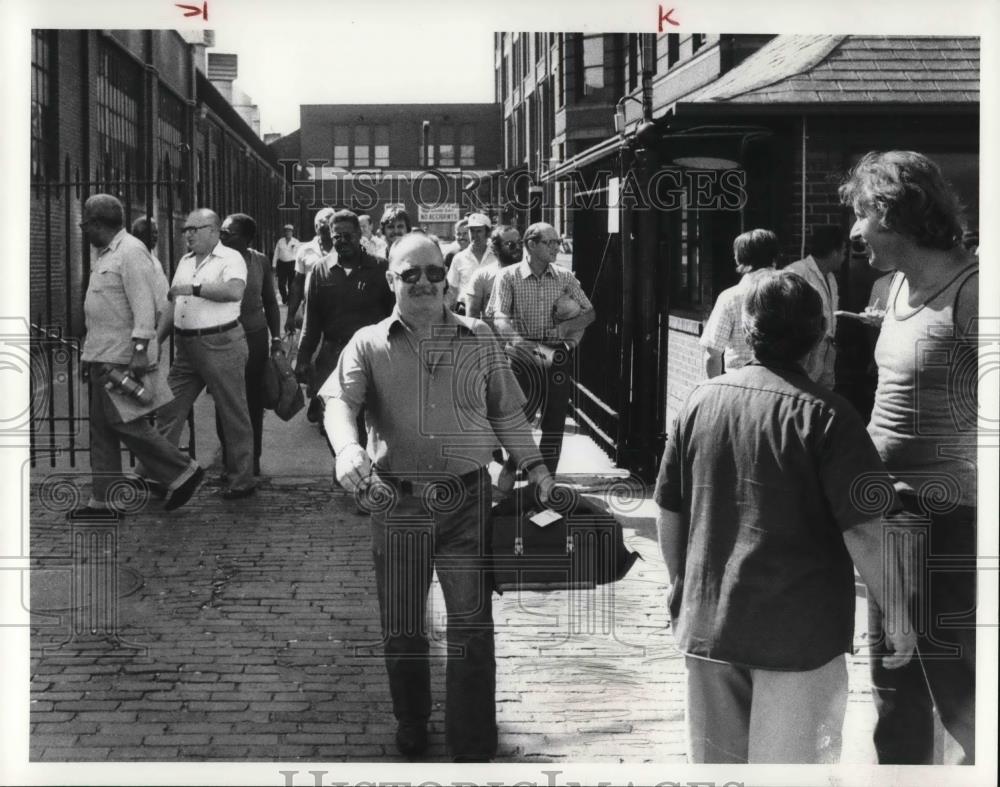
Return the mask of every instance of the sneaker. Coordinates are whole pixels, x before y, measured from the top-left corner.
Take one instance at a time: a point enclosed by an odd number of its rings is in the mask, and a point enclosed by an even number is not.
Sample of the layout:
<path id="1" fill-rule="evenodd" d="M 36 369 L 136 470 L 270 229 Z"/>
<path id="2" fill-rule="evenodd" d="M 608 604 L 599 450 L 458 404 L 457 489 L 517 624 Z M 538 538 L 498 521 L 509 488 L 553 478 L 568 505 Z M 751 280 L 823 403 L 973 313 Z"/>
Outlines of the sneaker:
<path id="1" fill-rule="evenodd" d="M 188 502 L 205 476 L 204 468 L 198 467 L 196 471 L 183 483 L 169 494 L 164 505 L 165 511 L 171 511 L 182 506 Z"/>
<path id="2" fill-rule="evenodd" d="M 399 724 L 396 734 L 396 744 L 398 751 L 409 759 L 413 759 L 424 753 L 428 746 L 428 739 L 426 723 L 422 722 L 406 722 Z"/>

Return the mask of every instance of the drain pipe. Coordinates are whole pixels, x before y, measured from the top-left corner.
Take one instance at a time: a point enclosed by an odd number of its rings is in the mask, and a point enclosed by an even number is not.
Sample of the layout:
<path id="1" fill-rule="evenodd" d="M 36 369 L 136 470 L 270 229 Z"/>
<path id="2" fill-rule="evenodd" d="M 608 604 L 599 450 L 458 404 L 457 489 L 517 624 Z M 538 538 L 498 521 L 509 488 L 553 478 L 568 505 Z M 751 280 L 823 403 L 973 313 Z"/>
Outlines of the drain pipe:
<path id="1" fill-rule="evenodd" d="M 801 148 L 801 239 L 799 259 L 804 259 L 805 255 L 806 241 L 806 183 L 807 179 L 806 172 L 807 132 L 807 118 L 803 114 L 802 119 Z"/>

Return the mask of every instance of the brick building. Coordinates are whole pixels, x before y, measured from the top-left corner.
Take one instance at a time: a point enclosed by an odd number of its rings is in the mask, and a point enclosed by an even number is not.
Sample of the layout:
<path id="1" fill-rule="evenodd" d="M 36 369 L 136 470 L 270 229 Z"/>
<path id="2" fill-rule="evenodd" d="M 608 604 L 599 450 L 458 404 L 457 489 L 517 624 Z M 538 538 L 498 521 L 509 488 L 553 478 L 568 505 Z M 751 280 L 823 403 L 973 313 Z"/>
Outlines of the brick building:
<path id="1" fill-rule="evenodd" d="M 522 166 L 534 174 L 533 191 L 543 197 L 521 215 L 550 221 L 574 242 L 573 268 L 595 303 L 599 319 L 584 339 L 575 411 L 577 421 L 621 463 L 651 475 L 659 458 L 667 425 L 692 386 L 703 377 L 698 338 L 718 292 L 736 282 L 730 243 L 738 233 L 756 226 L 774 229 L 782 240 L 784 263 L 802 257 L 811 226 L 830 223 L 849 228 L 852 215 L 837 201 L 836 188 L 853 163 L 870 149 L 920 149 L 938 162 L 963 199 L 970 229 L 978 229 L 979 42 L 976 38 L 852 36 L 509 34 L 497 35 L 498 100 L 504 105 L 507 172 Z M 862 255 L 852 254 L 840 269 L 841 308 L 856 309 L 865 304 L 872 280 Z M 837 376 L 853 385 L 851 369 Z"/>
<path id="2" fill-rule="evenodd" d="M 323 205 L 370 214 L 377 225 L 386 204 L 403 204 L 414 223 L 443 238 L 452 238 L 454 220 L 473 209 L 495 210 L 486 191 L 479 188 L 501 165 L 499 108 L 493 104 L 386 104 L 302 105 L 300 129 L 271 143 L 271 149 L 284 166 L 288 179 L 295 182 L 295 207 L 289 206 L 285 215 L 297 225 L 300 239 L 313 236 L 311 215 Z"/>
<path id="3" fill-rule="evenodd" d="M 210 34 L 200 32 L 194 43 L 171 30 L 32 30 L 29 271 L 31 292 L 29 312 L 33 333 L 76 340 L 83 335 L 83 300 L 90 269 L 90 247 L 83 242 L 78 224 L 85 199 L 95 192 L 114 192 L 125 205 L 127 225 L 141 215 L 154 215 L 159 226 L 159 241 L 155 251 L 168 276 L 185 249 L 181 227 L 188 211 L 203 205 L 223 215 L 241 210 L 257 218 L 261 230 L 258 246 L 272 249 L 279 227 L 278 206 L 284 199 L 285 185 L 273 154 L 205 75 L 205 46 L 212 44 Z M 34 414 L 49 423 L 45 429 L 35 429 L 33 449 L 68 448 L 71 455 L 80 448 L 74 438 L 87 432 L 80 424 L 79 391 L 74 391 L 73 355 L 65 376 L 54 373 L 50 343 L 41 342 L 31 360 L 37 369 L 31 380 L 47 390 L 32 390 L 32 400 L 44 402 L 49 411 Z M 69 391 L 47 391 L 52 379 L 68 379 Z"/>

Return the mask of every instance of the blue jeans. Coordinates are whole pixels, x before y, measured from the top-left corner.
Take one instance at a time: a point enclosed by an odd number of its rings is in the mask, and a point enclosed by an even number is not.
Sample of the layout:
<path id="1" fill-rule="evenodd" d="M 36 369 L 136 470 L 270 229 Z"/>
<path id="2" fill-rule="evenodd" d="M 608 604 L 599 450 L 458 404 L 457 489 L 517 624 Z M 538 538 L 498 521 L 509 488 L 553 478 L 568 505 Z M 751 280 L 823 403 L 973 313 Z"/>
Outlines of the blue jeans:
<path id="1" fill-rule="evenodd" d="M 497 744 L 495 694 L 496 670 L 490 572 L 490 533 L 491 483 L 484 468 L 476 473 L 466 477 L 454 501 L 440 505 L 398 491 L 389 510 L 372 514 L 373 554 L 381 616 L 385 658 L 395 718 L 401 723 L 426 723 L 431 711 L 430 669 L 426 609 L 432 573 L 436 567 L 447 610 L 446 739 L 451 756 L 480 760 L 493 758 Z"/>
<path id="2" fill-rule="evenodd" d="M 928 513 L 915 495 L 899 495 L 906 511 L 930 522 L 923 554 L 912 555 L 922 590 L 910 601 L 918 636 L 917 653 L 910 663 L 900 669 L 887 669 L 880 664 L 884 646 L 882 613 L 869 597 L 869 636 L 873 643 L 870 666 L 873 697 L 878 716 L 873 738 L 880 764 L 932 764 L 934 751 L 933 714 L 936 706 L 942 724 L 964 749 L 963 764 L 973 764 L 975 759 L 976 571 L 976 508 L 961 505 L 946 513 Z M 928 565 L 927 558 L 951 563 L 951 567 Z M 919 521 L 914 528 L 915 533 L 923 532 Z"/>

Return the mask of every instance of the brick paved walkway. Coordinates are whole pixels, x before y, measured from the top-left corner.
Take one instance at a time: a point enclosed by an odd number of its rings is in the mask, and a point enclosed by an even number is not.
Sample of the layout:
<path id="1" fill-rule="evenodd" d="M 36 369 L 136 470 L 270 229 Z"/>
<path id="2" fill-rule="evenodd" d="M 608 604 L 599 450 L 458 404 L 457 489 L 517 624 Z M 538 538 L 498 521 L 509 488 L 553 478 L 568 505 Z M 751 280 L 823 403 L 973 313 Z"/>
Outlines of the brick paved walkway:
<path id="1" fill-rule="evenodd" d="M 318 479 L 311 483 L 269 486 L 249 502 L 224 502 L 202 492 L 195 503 L 172 515 L 148 508 L 116 527 L 119 647 L 103 646 L 89 635 L 89 608 L 72 613 L 71 565 L 86 558 L 92 574 L 100 574 L 100 555 L 82 534 L 39 505 L 32 521 L 32 552 L 41 567 L 33 576 L 34 621 L 40 623 L 43 609 L 62 614 L 33 629 L 31 757 L 37 760 L 311 759 L 376 761 L 398 759 L 393 743 L 394 726 L 381 656 L 366 522 L 345 497 L 322 488 L 329 483 Z M 587 592 L 505 594 L 496 604 L 501 761 L 588 760 L 663 761 L 683 759 L 680 661 L 669 645 L 661 598 L 665 578 L 649 537 L 634 535 L 629 541 L 647 557 L 621 584 Z M 435 692 L 430 759 L 443 759 L 443 602 L 435 586 L 432 598 Z"/>
<path id="2" fill-rule="evenodd" d="M 399 761 L 393 744 L 394 726 L 382 661 L 366 519 L 323 478 L 268 484 L 250 501 L 224 502 L 203 491 L 182 513 L 166 514 L 151 506 L 116 528 L 118 648 L 92 641 L 88 607 L 73 615 L 70 566 L 76 561 L 79 576 L 101 575 L 100 549 L 41 505 L 33 505 L 32 552 L 40 568 L 32 577 L 35 627 L 32 638 L 31 759 L 36 760 L 224 760 Z M 634 517 L 626 530 L 629 546 L 644 555 L 624 581 L 592 591 L 509 594 L 496 598 L 500 762 L 684 762 L 682 661 L 670 643 L 663 601 L 666 577 L 649 518 Z M 428 760 L 443 760 L 443 602 L 436 586 L 432 594 L 434 704 Z M 863 659 L 854 659 L 845 759 L 865 761 L 867 699 Z M 59 616 L 42 619 L 43 609 Z"/>
<path id="3" fill-rule="evenodd" d="M 101 563 L 112 536 L 71 528 L 62 516 L 71 503 L 51 495 L 52 470 L 33 472 L 31 508 L 32 598 L 30 757 L 34 761 L 203 760 L 402 761 L 394 749 L 394 724 L 382 660 L 367 522 L 342 493 L 331 491 L 329 454 L 323 440 L 301 415 L 286 425 L 267 412 L 263 466 L 268 478 L 255 498 L 227 503 L 213 496 L 207 484 L 186 507 L 166 515 L 155 502 L 114 529 L 115 555 Z M 500 762 L 684 763 L 683 666 L 666 627 L 666 574 L 655 539 L 654 508 L 648 500 L 615 503 L 629 546 L 644 556 L 623 581 L 597 590 L 494 596 L 497 641 Z M 852 658 L 844 762 L 871 762 L 871 708 L 864 657 Z M 120 644 L 116 649 L 93 641 L 91 607 L 75 605 L 71 577 L 93 577 L 96 589 L 113 576 Z M 435 584 L 432 594 L 434 708 L 428 761 L 446 759 L 443 737 L 444 651 L 443 601 Z M 559 472 L 607 475 L 615 470 L 585 437 L 568 437 Z M 211 399 L 202 396 L 195 408 L 199 458 L 211 457 L 216 448 Z M 68 478 L 83 490 L 88 479 L 83 467 Z M 580 485 L 600 486 L 600 478 L 572 477 Z"/>

